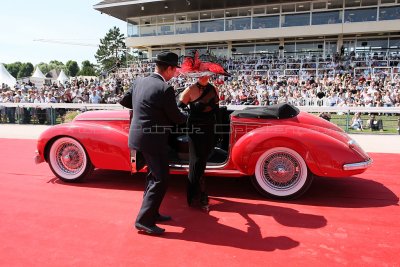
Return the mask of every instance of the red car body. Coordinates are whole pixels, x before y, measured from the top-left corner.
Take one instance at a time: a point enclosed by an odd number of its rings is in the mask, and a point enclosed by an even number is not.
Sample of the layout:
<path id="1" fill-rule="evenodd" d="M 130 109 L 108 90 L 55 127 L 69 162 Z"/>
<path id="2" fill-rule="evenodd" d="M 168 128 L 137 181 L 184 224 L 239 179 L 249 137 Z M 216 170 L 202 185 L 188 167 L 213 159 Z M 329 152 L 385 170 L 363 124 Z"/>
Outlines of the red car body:
<path id="1" fill-rule="evenodd" d="M 230 115 L 229 124 L 229 144 L 225 161 L 218 164 L 207 165 L 206 174 L 216 176 L 250 176 L 257 190 L 267 196 L 284 199 L 298 197 L 306 191 L 311 183 L 313 175 L 331 177 L 346 177 L 364 172 L 372 162 L 368 155 L 344 132 L 338 126 L 311 114 L 300 112 L 296 117 L 281 119 L 242 118 Z M 90 172 L 81 170 L 75 175 L 74 165 L 83 168 L 88 166 L 80 166 L 82 159 L 91 164 L 91 168 L 117 170 L 132 171 L 131 152 L 128 146 L 128 137 L 130 122 L 129 110 L 119 110 L 117 111 L 98 111 L 86 112 L 79 115 L 71 122 L 54 126 L 42 133 L 38 140 L 36 162 L 48 162 L 55 175 L 64 180 L 71 181 L 80 179 Z M 173 174 L 183 174 L 189 172 L 186 164 L 172 163 L 170 170 Z M 77 143 L 68 147 L 68 143 L 57 144 L 57 148 L 52 148 L 60 137 Z M 63 178 L 63 171 L 68 174 Z M 69 172 L 74 175 L 68 177 Z"/>

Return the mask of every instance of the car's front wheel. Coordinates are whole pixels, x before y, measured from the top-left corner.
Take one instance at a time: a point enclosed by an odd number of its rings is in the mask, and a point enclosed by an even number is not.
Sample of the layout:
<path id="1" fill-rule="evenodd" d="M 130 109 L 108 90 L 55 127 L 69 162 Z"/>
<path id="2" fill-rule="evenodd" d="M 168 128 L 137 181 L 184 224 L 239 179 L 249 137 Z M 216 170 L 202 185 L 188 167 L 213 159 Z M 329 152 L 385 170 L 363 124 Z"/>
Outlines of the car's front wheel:
<path id="1" fill-rule="evenodd" d="M 49 164 L 52 171 L 57 177 L 64 181 L 69 182 L 77 182 L 82 180 L 91 173 L 94 168 L 85 150 L 81 144 L 76 140 L 72 138 L 68 137 L 63 137 L 54 141 L 51 146 L 49 150 L 48 159 Z"/>
<path id="2" fill-rule="evenodd" d="M 262 195 L 278 199 L 293 199 L 298 197 L 305 193 L 312 183 L 313 175 L 308 169 L 304 159 L 295 151 L 289 148 L 283 147 L 277 147 L 268 150 L 261 155 L 258 160 L 255 167 L 255 174 L 252 178 L 253 185 Z"/>

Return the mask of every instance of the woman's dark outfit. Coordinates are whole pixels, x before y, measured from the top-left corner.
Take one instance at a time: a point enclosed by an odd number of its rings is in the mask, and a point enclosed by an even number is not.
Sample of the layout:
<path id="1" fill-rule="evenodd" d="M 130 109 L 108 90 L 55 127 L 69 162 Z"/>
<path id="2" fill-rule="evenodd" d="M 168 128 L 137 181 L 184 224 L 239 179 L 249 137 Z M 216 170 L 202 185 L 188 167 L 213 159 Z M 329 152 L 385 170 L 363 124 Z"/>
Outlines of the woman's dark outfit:
<path id="1" fill-rule="evenodd" d="M 190 206 L 197 204 L 198 201 L 203 208 L 208 207 L 208 197 L 205 191 L 204 173 L 209 156 L 214 147 L 216 116 L 219 107 L 218 102 L 219 98 L 213 85 L 209 84 L 203 86 L 198 83 L 195 85 L 203 91 L 199 98 L 189 103 L 190 111 L 188 119 L 189 137 L 189 150 L 190 156 L 188 182 L 187 195 L 187 201 Z"/>

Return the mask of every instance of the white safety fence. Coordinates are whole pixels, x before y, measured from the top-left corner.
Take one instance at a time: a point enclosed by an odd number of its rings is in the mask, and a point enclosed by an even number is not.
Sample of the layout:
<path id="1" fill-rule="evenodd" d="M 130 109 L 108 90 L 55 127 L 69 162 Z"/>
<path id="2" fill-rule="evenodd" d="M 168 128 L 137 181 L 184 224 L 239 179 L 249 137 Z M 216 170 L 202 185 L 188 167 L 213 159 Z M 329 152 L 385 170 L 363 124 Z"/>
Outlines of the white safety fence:
<path id="1" fill-rule="evenodd" d="M 65 109 L 88 110 L 118 110 L 127 109 L 122 106 L 118 104 L 96 104 L 74 103 L 7 103 L 1 103 L 0 108 L 5 107 L 35 108 L 46 109 L 48 108 L 53 109 Z M 320 106 L 316 105 L 295 105 L 302 111 L 311 112 L 315 112 L 350 113 L 350 114 L 358 112 L 367 113 L 385 113 L 400 114 L 400 107 L 350 107 L 328 106 L 324 105 Z M 250 105 L 226 105 L 229 110 L 242 110 L 249 107 L 266 107 L 268 106 Z"/>
<path id="2" fill-rule="evenodd" d="M 0 106 L 1 116 L 0 118 L 2 123 L 7 123 L 7 117 L 11 121 L 9 112 L 14 113 L 12 120 L 17 123 L 36 123 L 43 124 L 47 123 L 52 125 L 56 124 L 57 115 L 61 115 L 60 110 L 65 109 L 62 113 L 66 115 L 66 110 L 75 110 L 82 112 L 93 110 L 120 110 L 127 109 L 118 104 L 94 104 L 72 103 L 43 103 L 39 104 L 35 103 L 2 103 Z M 316 113 L 328 112 L 334 114 L 345 115 L 338 124 L 342 126 L 347 132 L 350 128 L 352 114 L 358 112 L 366 114 L 376 113 L 377 114 L 392 114 L 396 115 L 400 114 L 400 107 L 349 107 L 327 106 L 315 106 L 310 105 L 306 106 L 297 106 L 302 111 Z M 251 107 L 267 107 L 265 106 L 243 105 L 227 105 L 228 110 L 242 110 Z M 397 131 L 400 135 L 400 121 L 397 117 L 393 116 L 391 120 L 392 128 L 397 129 Z M 28 112 L 29 116 L 35 115 L 35 120 L 31 116 L 27 122 L 23 119 L 27 116 L 25 112 Z M 8 108 L 15 108 L 15 110 L 11 110 Z"/>

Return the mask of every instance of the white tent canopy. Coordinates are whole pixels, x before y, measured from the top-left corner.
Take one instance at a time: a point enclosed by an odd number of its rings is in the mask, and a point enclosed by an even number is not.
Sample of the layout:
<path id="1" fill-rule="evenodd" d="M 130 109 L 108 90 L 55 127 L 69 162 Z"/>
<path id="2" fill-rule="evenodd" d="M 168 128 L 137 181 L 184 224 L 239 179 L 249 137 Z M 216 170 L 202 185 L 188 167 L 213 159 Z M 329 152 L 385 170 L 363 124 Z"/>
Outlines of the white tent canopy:
<path id="1" fill-rule="evenodd" d="M 30 79 L 31 82 L 35 84 L 36 88 L 41 89 L 43 86 L 45 82 L 46 77 L 45 76 L 37 66 L 36 69 Z"/>
<path id="2" fill-rule="evenodd" d="M 2 63 L 0 63 L 0 87 L 2 83 L 6 84 L 10 87 L 12 88 L 16 83 L 16 79 L 9 73 Z"/>
<path id="3" fill-rule="evenodd" d="M 46 79 L 45 75 L 43 74 L 39 68 L 38 66 L 31 77 L 33 78 L 44 79 L 42 80 Z"/>
<path id="4" fill-rule="evenodd" d="M 62 69 L 57 79 L 57 81 L 63 84 L 67 81 L 69 81 L 69 79 L 63 70 Z"/>

